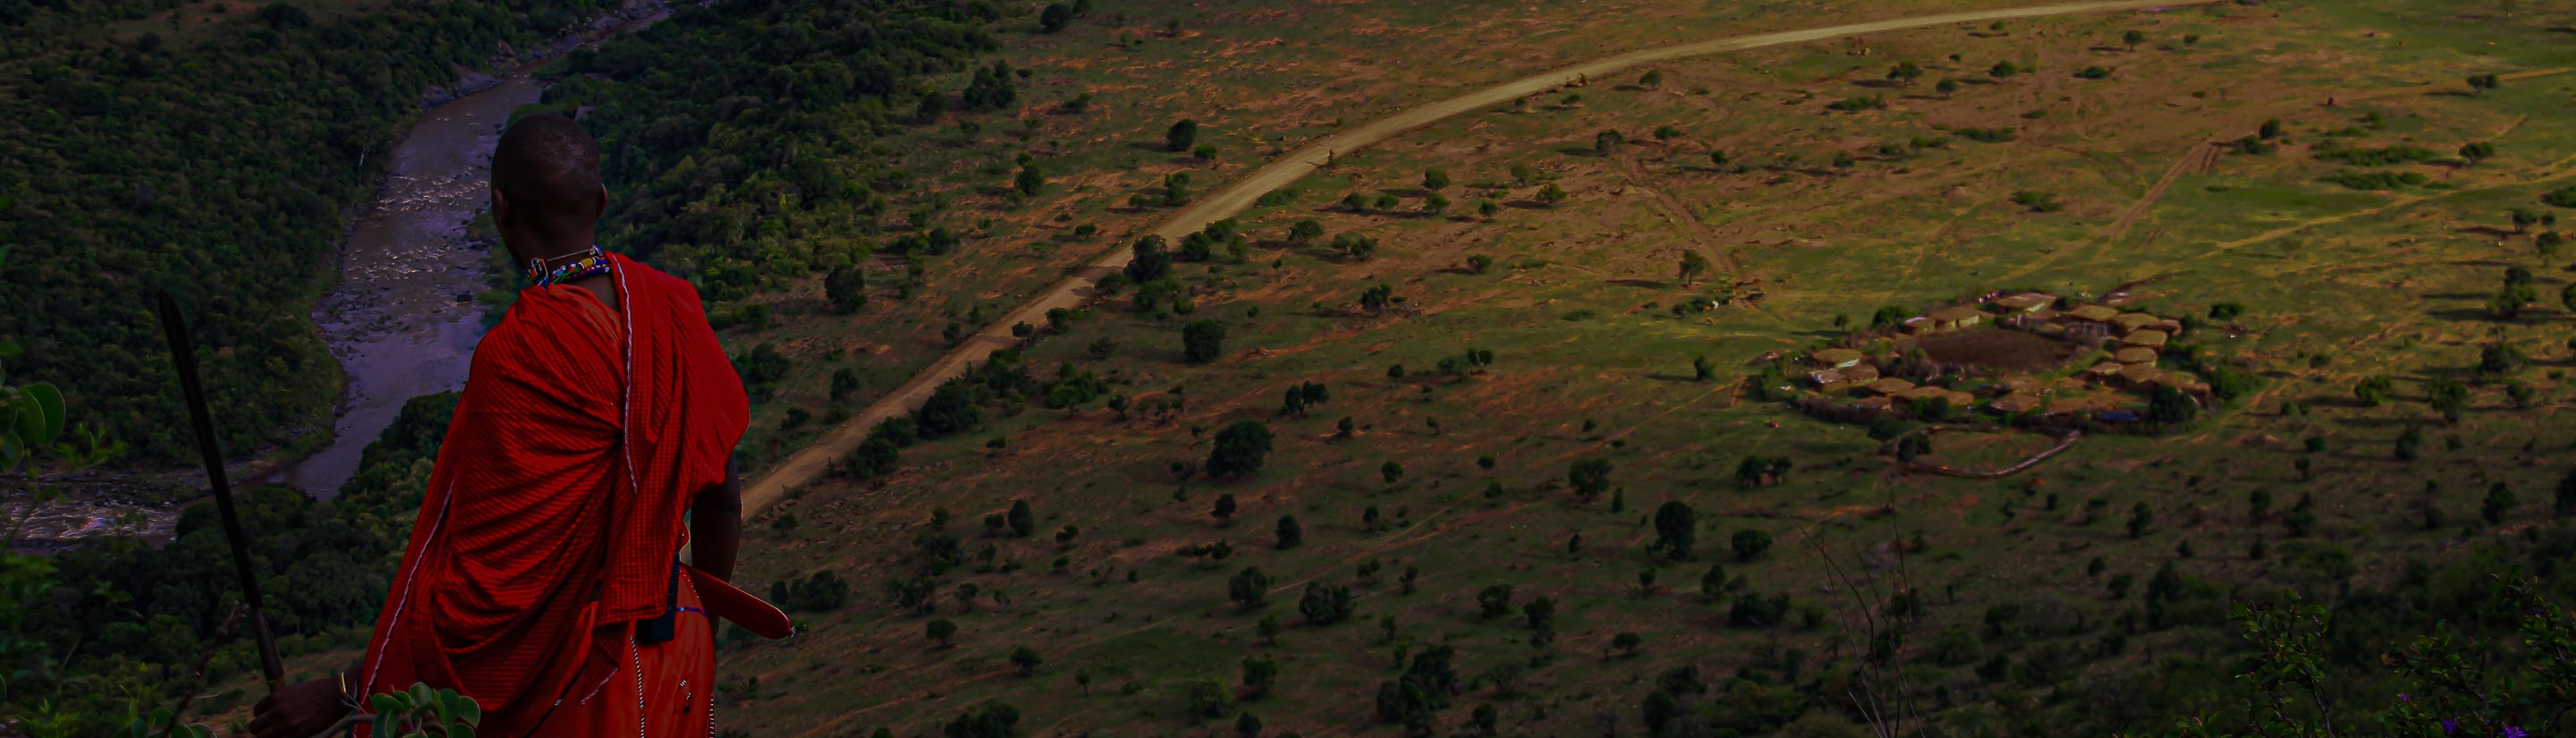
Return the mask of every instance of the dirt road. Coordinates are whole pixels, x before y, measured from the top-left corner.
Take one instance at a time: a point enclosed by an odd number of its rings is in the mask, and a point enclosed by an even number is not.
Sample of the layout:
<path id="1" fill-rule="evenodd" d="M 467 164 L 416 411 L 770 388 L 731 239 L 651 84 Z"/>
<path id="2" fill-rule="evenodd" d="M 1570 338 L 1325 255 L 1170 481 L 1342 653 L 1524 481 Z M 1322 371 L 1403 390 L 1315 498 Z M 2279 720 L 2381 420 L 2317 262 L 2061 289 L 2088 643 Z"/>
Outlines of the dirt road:
<path id="1" fill-rule="evenodd" d="M 2113 0 L 1931 15 L 1811 29 L 1731 37 L 1630 52 L 1545 72 L 1414 107 L 1317 141 L 1288 154 L 1207 197 L 1183 207 L 1148 232 L 1174 241 L 1217 220 L 1244 212 L 1262 195 L 1290 184 L 1318 168 L 1334 154 L 1351 152 L 1449 117 L 1499 105 L 1581 80 L 1598 79 L 1643 64 L 1770 46 L 1817 41 L 1903 29 L 2017 18 L 2189 6 L 2218 0 Z M 1014 324 L 1044 325 L 1048 309 L 1080 307 L 1096 280 L 1123 268 L 1132 254 L 1122 245 L 976 333 L 892 392 L 767 472 L 744 490 L 746 513 L 754 513 L 784 497 L 788 491 L 818 479 L 833 461 L 850 453 L 879 422 L 919 407 L 936 388 L 994 352 L 1019 343 L 1009 332 Z"/>

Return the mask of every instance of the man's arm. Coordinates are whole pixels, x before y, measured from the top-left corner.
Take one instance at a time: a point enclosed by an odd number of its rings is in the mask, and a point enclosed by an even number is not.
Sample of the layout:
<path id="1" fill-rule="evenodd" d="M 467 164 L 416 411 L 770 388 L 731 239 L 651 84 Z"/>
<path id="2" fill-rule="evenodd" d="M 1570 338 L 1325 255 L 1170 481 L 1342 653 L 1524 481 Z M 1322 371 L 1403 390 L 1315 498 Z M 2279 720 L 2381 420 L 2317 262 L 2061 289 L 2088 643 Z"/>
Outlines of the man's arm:
<path id="1" fill-rule="evenodd" d="M 736 463 L 728 459 L 725 478 L 721 484 L 701 490 L 692 502 L 690 520 L 691 543 L 693 566 L 728 582 L 735 570 L 741 527 L 741 484 Z"/>

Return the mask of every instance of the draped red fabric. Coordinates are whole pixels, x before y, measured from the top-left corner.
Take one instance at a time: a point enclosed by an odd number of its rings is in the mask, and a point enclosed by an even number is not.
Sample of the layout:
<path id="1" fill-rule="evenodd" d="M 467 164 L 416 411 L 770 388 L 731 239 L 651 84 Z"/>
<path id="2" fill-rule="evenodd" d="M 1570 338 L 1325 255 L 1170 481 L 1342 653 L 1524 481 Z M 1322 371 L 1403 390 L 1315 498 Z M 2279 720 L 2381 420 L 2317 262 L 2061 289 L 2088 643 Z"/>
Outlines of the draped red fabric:
<path id="1" fill-rule="evenodd" d="M 697 491 L 723 482 L 727 460 L 748 422 L 747 400 L 737 376 L 713 335 L 691 284 L 613 254 L 620 309 L 610 310 L 584 288 L 561 285 L 529 288 L 476 347 L 465 389 L 438 457 L 412 534 L 356 681 L 361 694 L 389 692 L 420 682 L 463 692 L 483 709 L 482 736 L 520 736 L 577 686 L 626 666 L 625 624 L 665 613 L 675 555 L 687 539 L 682 517 Z M 757 612 L 722 613 L 768 635 L 783 630 L 784 617 L 735 589 L 707 597 Z M 693 576 L 702 588 L 731 588 L 709 577 Z"/>

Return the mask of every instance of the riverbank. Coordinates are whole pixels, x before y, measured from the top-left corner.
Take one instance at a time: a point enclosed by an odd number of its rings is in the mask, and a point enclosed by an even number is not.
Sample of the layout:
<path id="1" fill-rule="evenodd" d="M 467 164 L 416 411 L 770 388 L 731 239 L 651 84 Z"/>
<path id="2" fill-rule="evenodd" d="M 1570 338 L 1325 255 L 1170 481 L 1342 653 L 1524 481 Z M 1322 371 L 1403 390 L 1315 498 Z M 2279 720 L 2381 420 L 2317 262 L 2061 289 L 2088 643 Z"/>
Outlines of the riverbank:
<path id="1" fill-rule="evenodd" d="M 292 485 L 320 499 L 330 499 L 355 470 L 366 445 L 373 442 L 410 398 L 461 388 L 481 326 L 475 295 L 485 287 L 484 249 L 466 239 L 465 225 L 487 208 L 488 155 L 513 110 L 538 101 L 546 85 L 530 76 L 536 69 L 576 49 L 649 26 L 669 15 L 659 0 L 630 3 L 534 50 L 499 47 L 491 65 L 498 73 L 466 72 L 449 88 L 424 92 L 425 113 L 392 152 L 376 197 L 367 212 L 352 223 L 338 253 L 339 283 L 311 314 L 348 380 L 336 408 L 331 441 L 301 458 L 281 458 L 249 481 Z"/>
<path id="2" fill-rule="evenodd" d="M 421 92 L 422 114 L 389 152 L 372 197 L 344 229 L 333 262 L 339 277 L 310 313 L 342 369 L 343 383 L 328 440 L 262 450 L 227 467 L 236 489 L 264 483 L 289 484 L 321 499 L 331 499 L 354 471 L 364 449 L 388 427 L 407 399 L 461 387 L 480 326 L 475 294 L 484 288 L 483 249 L 465 239 L 465 226 L 486 207 L 487 155 L 514 108 L 536 102 L 546 85 L 530 75 L 562 55 L 669 17 L 661 0 L 640 0 L 623 5 L 530 50 L 498 46 L 480 70 L 461 70 L 454 84 Z M 13 492 L 0 514 L 25 521 L 16 548 L 37 551 L 62 548 L 96 537 L 134 535 L 156 544 L 168 540 L 181 510 L 203 499 L 203 470 L 185 469 L 92 471 L 46 479 L 63 498 L 30 511 L 22 493 Z"/>

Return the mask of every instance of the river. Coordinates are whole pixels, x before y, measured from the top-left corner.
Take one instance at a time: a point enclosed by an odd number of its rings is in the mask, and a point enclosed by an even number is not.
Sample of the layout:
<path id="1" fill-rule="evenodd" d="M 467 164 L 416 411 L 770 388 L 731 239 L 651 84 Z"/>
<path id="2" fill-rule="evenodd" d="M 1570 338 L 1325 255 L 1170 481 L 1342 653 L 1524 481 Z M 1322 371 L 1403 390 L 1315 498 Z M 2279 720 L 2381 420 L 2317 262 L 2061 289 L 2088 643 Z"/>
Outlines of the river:
<path id="1" fill-rule="evenodd" d="M 518 76 L 430 109 L 391 152 L 385 182 L 375 202 L 352 225 L 339 253 L 340 282 L 312 314 L 346 374 L 349 384 L 338 408 L 333 443 L 270 478 L 328 500 L 356 470 L 362 450 L 389 426 L 409 398 L 461 388 L 479 332 L 479 310 L 473 297 L 483 286 L 483 248 L 467 241 L 464 226 L 488 204 L 488 155 L 512 109 L 538 100 L 543 84 Z"/>
<path id="2" fill-rule="evenodd" d="M 500 76 L 468 75 L 458 86 L 471 91 L 429 109 L 391 152 L 378 197 L 351 226 L 339 252 L 340 282 L 312 314 L 349 381 L 337 410 L 332 443 L 255 481 L 288 484 L 326 501 L 356 472 L 364 448 L 382 434 L 410 398 L 462 388 L 481 327 L 475 295 L 484 288 L 483 265 L 488 247 L 467 241 L 464 227 L 488 206 L 488 162 L 502 126 L 516 107 L 537 102 L 546 84 L 527 76 L 536 63 L 519 65 Z M 560 38 L 536 54 L 545 59 L 606 37 L 643 28 L 667 16 L 660 2 L 630 2 L 620 12 L 597 19 L 583 34 Z"/>
<path id="3" fill-rule="evenodd" d="M 350 224 L 336 256 L 340 279 L 311 314 L 349 380 L 336 410 L 333 441 L 312 455 L 278 464 L 238 463 L 232 475 L 237 490 L 258 483 L 283 483 L 329 500 L 355 472 L 364 448 L 387 428 L 410 398 L 461 388 L 481 329 L 475 296 L 483 287 L 484 247 L 467 241 L 464 227 L 488 205 L 488 157 L 513 109 L 538 100 L 546 84 L 527 75 L 544 61 L 611 36 L 636 31 L 668 16 L 662 0 L 632 0 L 572 32 L 496 60 L 500 75 L 466 71 L 453 86 L 423 92 L 423 115 L 386 156 L 385 173 L 375 197 Z M 194 501 L 143 507 L 117 501 L 158 496 L 138 489 L 204 485 L 202 472 L 177 471 L 86 473 L 55 481 L 72 494 L 29 512 L 21 499 L 0 506 L 0 514 L 23 525 L 12 547 L 23 551 L 50 551 L 102 536 L 134 535 L 156 544 L 170 540 L 180 510 Z"/>

